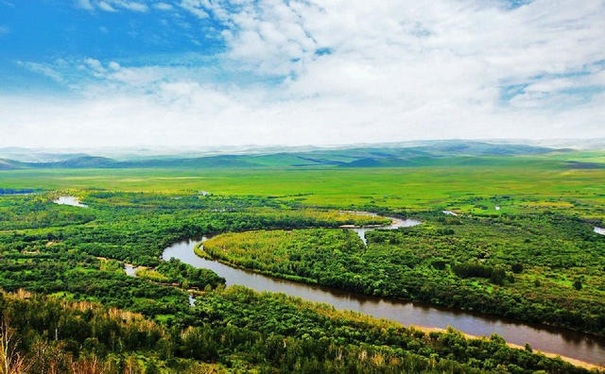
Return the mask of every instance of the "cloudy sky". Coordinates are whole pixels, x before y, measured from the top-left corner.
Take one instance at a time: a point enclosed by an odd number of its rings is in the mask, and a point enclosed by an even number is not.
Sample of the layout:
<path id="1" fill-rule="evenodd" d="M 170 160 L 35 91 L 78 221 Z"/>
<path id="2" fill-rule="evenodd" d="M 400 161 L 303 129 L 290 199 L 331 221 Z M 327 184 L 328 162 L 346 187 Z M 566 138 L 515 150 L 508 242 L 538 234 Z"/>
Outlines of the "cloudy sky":
<path id="1" fill-rule="evenodd" d="M 308 145 L 460 138 L 584 138 L 605 137 L 605 0 L 232 0 L 0 0 L 0 146 L 58 147 L 129 146 Z"/>

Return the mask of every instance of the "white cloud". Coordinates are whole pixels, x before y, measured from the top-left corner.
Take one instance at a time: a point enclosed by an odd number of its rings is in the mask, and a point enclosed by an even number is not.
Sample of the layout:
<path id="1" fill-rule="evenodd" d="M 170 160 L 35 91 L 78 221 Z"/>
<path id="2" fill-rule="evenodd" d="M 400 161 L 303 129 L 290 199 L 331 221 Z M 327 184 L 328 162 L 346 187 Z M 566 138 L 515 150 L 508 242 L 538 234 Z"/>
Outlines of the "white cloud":
<path id="1" fill-rule="evenodd" d="M 157 9 L 165 11 L 168 11 L 173 9 L 173 6 L 170 4 L 162 2 L 159 2 L 152 5 Z"/>
<path id="2" fill-rule="evenodd" d="M 199 18 L 203 19 L 207 19 L 209 17 L 208 13 L 204 9 L 204 1 L 200 0 L 182 0 L 179 5 L 181 7 L 192 14 Z"/>
<path id="3" fill-rule="evenodd" d="M 602 96 L 583 111 L 568 111 L 561 113 L 544 113 L 537 111 L 496 111 L 474 106 L 461 107 L 446 100 L 417 105 L 394 105 L 373 100 L 353 102 L 345 98 L 319 96 L 302 99 L 275 101 L 271 93 L 262 88 L 240 89 L 236 87 L 224 87 L 182 79 L 166 82 L 154 73 L 121 68 L 137 76 L 119 77 L 130 86 L 141 85 L 137 91 L 125 90 L 105 84 L 104 89 L 90 90 L 83 101 L 49 101 L 25 98 L 8 100 L 0 96 L 1 106 L 15 109 L 0 114 L 0 122 L 13 128 L 3 132 L 3 143 L 36 146 L 65 146 L 77 141 L 79 146 L 111 145 L 116 146 L 157 145 L 205 147 L 220 144 L 287 144 L 292 145 L 390 141 L 412 139 L 440 138 L 581 137 L 589 138 L 603 133 L 602 120 L 605 115 L 605 100 Z M 144 92 L 143 88 L 153 87 L 152 92 Z"/>
<path id="4" fill-rule="evenodd" d="M 378 2 L 333 0 L 285 1 L 278 0 L 238 1 L 182 0 L 156 3 L 152 6 L 175 14 L 185 12 L 206 21 L 210 17 L 222 23 L 226 51 L 212 63 L 179 55 L 163 66 L 132 66 L 125 62 L 90 58 L 59 66 L 38 64 L 27 67 L 49 76 L 55 73 L 82 97 L 76 104 L 56 102 L 33 106 L 39 99 L 21 98 L 13 106 L 0 96 L 0 107 L 33 107 L 20 114 L 16 109 L 0 114 L 0 123 L 12 124 L 14 132 L 0 143 L 7 144 L 21 140 L 62 142 L 64 138 L 24 137 L 25 132 L 42 133 L 55 125 L 58 132 L 89 145 L 183 144 L 188 145 L 235 144 L 326 144 L 435 138 L 502 138 L 605 137 L 605 27 L 605 2 L 600 0 L 570 1 L 537 0 L 512 10 L 499 1 L 457 0 L 418 1 L 406 0 L 386 0 Z M 136 2 L 105 0 L 112 8 L 136 11 L 124 5 Z M 71 76 L 69 65 L 79 67 L 80 76 Z"/>
<path id="5" fill-rule="evenodd" d="M 100 8 L 99 9 L 109 12 L 117 12 L 117 11 L 113 6 L 106 2 L 105 1 L 101 1 L 96 5 Z"/>
<path id="6" fill-rule="evenodd" d="M 148 11 L 148 7 L 146 4 L 133 1 L 119 0 L 113 0 L 112 2 L 116 5 L 127 10 L 129 10 L 137 12 L 144 12 Z"/>
<path id="7" fill-rule="evenodd" d="M 121 67 L 120 64 L 114 61 L 110 61 L 108 65 L 108 68 L 111 70 L 115 71 L 120 70 Z"/>
<path id="8" fill-rule="evenodd" d="M 88 10 L 90 11 L 94 10 L 94 8 L 90 0 L 75 0 L 75 2 L 76 6 L 82 9 Z"/>
<path id="9" fill-rule="evenodd" d="M 116 12 L 120 9 L 137 12 L 147 12 L 149 8 L 145 3 L 140 2 L 136 1 L 122 0 L 75 0 L 76 7 L 90 11 L 93 11 L 97 9 L 107 12 Z"/>
<path id="10" fill-rule="evenodd" d="M 83 62 L 90 68 L 96 72 L 103 72 L 106 70 L 105 69 L 102 65 L 102 64 L 99 60 L 92 58 L 85 58 Z"/>
<path id="11" fill-rule="evenodd" d="M 33 72 L 38 73 L 58 83 L 64 83 L 64 78 L 60 72 L 47 65 L 33 62 L 28 62 L 20 61 L 16 63 Z"/>

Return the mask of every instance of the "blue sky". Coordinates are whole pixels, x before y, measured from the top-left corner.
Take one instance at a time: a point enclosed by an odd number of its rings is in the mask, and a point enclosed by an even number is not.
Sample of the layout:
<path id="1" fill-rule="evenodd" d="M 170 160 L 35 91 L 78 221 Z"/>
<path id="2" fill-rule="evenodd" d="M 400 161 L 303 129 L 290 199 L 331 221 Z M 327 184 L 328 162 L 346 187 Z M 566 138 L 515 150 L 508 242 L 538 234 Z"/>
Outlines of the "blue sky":
<path id="1" fill-rule="evenodd" d="M 68 87 L 53 84 L 53 79 L 31 67 L 27 69 L 27 64 L 36 64 L 55 70 L 62 70 L 59 62 L 70 64 L 93 57 L 100 61 L 118 61 L 132 67 L 152 65 L 166 65 L 191 66 L 184 56 L 190 54 L 197 59 L 213 56 L 224 51 L 226 45 L 218 35 L 223 26 L 213 18 L 201 19 L 186 11 L 169 12 L 146 5 L 138 11 L 122 7 L 116 4 L 138 4 L 134 2 L 86 2 L 58 0 L 0 1 L 0 22 L 2 33 L 0 55 L 2 59 L 2 87 L 24 92 L 28 85 L 60 91 Z M 61 71 L 68 80 L 86 79 L 88 77 Z M 100 4 L 108 4 L 112 11 L 104 10 Z"/>
<path id="2" fill-rule="evenodd" d="M 97 147 L 168 146 L 206 147 L 226 145 L 318 145 L 453 138 L 592 138 L 605 136 L 605 1 L 455 0 L 416 1 L 408 0 L 361 1 L 317 0 L 0 0 L 0 146 L 57 147 Z"/>

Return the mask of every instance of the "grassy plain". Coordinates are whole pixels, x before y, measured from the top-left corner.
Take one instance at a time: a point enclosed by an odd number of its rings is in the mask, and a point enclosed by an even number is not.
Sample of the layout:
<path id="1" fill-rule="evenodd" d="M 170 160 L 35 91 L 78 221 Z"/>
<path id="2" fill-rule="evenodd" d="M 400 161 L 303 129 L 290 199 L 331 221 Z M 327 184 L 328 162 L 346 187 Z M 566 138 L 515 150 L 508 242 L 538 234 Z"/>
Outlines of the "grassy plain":
<path id="1" fill-rule="evenodd" d="M 96 189 L 126 191 L 181 193 L 195 191 L 207 191 L 216 195 L 249 195 L 278 197 L 285 200 L 296 200 L 306 205 L 341 207 L 380 207 L 394 209 L 409 209 L 440 208 L 480 214 L 495 214 L 540 211 L 546 209 L 573 209 L 575 213 L 585 217 L 603 217 L 605 202 L 605 168 L 588 169 L 567 167 L 562 162 L 546 159 L 542 156 L 531 158 L 483 159 L 468 161 L 468 166 L 458 161 L 451 166 L 446 165 L 425 167 L 395 168 L 319 168 L 313 169 L 293 168 L 219 169 L 68 169 L 0 171 L 0 188 L 29 188 L 49 190 L 83 190 Z M 500 206 L 500 211 L 495 211 L 495 205 Z"/>

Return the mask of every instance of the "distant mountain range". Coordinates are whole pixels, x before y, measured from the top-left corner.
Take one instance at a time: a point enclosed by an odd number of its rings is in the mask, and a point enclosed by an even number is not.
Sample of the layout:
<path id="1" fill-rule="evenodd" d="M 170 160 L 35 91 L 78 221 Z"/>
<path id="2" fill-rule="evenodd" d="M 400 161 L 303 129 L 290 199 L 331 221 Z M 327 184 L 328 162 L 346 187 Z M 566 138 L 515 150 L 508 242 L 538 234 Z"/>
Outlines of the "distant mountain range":
<path id="1" fill-rule="evenodd" d="M 0 169 L 4 169 L 95 168 L 151 168 L 155 167 L 236 168 L 269 167 L 386 167 L 419 166 L 433 163 L 452 158 L 490 156 L 515 156 L 543 154 L 553 152 L 553 148 L 519 144 L 500 144 L 472 141 L 433 141 L 399 145 L 391 144 L 350 148 L 322 148 L 306 150 L 294 149 L 269 149 L 264 151 L 260 148 L 247 153 L 192 157 L 184 155 L 134 157 L 118 160 L 107 157 L 93 156 L 81 153 L 71 154 L 37 154 L 37 158 L 50 161 L 22 161 L 7 159 L 0 159 Z"/>
<path id="2" fill-rule="evenodd" d="M 91 168 L 159 168 L 163 167 L 204 168 L 243 168 L 268 167 L 398 167 L 440 164 L 468 162 L 472 159 L 489 157 L 537 155 L 553 152 L 566 152 L 568 149 L 558 149 L 533 145 L 451 140 L 453 141 L 433 141 L 409 143 L 397 143 L 355 147 L 303 149 L 299 148 L 287 148 L 255 149 L 247 153 L 213 155 L 192 157 L 188 155 L 131 156 L 126 158 L 115 158 L 96 156 L 80 153 L 38 153 L 30 155 L 23 149 L 11 149 L 9 153 L 21 155 L 20 160 L 5 158 L 0 158 L 0 170 L 14 169 Z M 0 155 L 7 154 L 6 149 L 3 154 L 0 149 Z"/>

